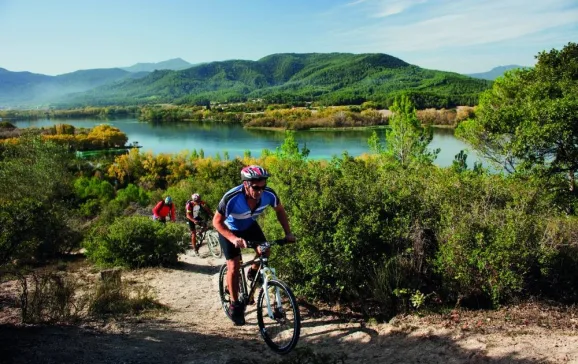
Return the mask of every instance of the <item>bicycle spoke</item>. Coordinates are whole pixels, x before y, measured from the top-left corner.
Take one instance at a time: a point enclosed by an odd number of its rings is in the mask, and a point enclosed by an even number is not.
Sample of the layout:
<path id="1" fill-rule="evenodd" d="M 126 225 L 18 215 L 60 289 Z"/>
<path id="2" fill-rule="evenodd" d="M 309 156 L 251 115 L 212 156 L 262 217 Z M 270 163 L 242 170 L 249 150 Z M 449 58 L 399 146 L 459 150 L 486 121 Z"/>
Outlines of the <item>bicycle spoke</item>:
<path id="1" fill-rule="evenodd" d="M 299 310 L 295 299 L 292 293 L 284 283 L 276 280 L 273 280 L 268 283 L 267 292 L 263 289 L 259 295 L 257 307 L 257 315 L 260 331 L 266 343 L 275 351 L 282 354 L 288 353 L 296 345 L 300 332 L 300 319 Z"/>
<path id="2" fill-rule="evenodd" d="M 219 291 L 221 300 L 221 304 L 224 311 L 226 315 L 230 318 L 230 314 L 228 309 L 230 301 L 230 295 L 226 280 L 227 272 L 227 267 L 225 263 L 220 269 L 219 278 Z"/>

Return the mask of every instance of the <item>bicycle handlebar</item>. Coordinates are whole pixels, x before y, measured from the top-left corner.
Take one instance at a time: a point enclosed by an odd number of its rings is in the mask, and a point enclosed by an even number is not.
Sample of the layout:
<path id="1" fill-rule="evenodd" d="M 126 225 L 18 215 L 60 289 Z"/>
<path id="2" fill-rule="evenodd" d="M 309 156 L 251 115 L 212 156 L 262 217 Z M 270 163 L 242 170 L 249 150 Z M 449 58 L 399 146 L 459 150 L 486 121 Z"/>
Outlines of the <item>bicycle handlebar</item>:
<path id="1" fill-rule="evenodd" d="M 288 241 L 284 238 L 280 239 L 268 241 L 246 241 L 246 244 L 247 248 L 254 248 L 258 246 L 265 246 L 282 245 L 294 243 L 296 242 L 292 242 Z"/>

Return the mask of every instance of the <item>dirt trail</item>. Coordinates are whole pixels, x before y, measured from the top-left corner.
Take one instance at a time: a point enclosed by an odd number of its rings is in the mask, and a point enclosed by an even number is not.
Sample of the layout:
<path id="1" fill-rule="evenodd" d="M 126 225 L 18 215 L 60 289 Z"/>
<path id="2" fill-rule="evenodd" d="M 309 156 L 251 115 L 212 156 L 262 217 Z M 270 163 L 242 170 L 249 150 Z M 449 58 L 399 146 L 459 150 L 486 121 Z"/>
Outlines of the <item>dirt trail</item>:
<path id="1" fill-rule="evenodd" d="M 0 325 L 0 363 L 265 363 L 294 359 L 298 362 L 297 358 L 305 349 L 334 359 L 345 356 L 344 363 L 578 363 L 578 334 L 576 317 L 568 317 L 570 327 L 546 328 L 537 324 L 511 325 L 503 321 L 487 319 L 483 321 L 453 317 L 448 321 L 411 316 L 393 319 L 393 323 L 365 325 L 359 321 L 346 322 L 336 314 L 317 311 L 312 307 L 302 308 L 302 331 L 297 350 L 287 356 L 282 357 L 270 351 L 258 334 L 254 307 L 249 306 L 246 326 L 234 327 L 221 310 L 217 289 L 218 271 L 223 261 L 209 257 L 205 247 L 201 257 L 181 256 L 181 264 L 175 269 L 146 269 L 123 273 L 123 280 L 146 283 L 153 288 L 159 301 L 170 307 L 170 311 L 154 317 L 79 326 L 31 327 Z M 0 287 L 6 291 L 16 284 L 8 282 Z M 6 316 L 8 311 L 3 310 L 1 315 Z"/>

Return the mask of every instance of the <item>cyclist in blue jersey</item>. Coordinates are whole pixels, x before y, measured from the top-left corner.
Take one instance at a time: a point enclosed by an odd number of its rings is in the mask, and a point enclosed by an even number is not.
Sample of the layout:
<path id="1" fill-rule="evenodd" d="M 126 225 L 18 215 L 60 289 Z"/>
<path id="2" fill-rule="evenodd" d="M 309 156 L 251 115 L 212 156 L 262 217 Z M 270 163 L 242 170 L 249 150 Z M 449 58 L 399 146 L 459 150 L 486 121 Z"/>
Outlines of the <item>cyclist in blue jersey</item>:
<path id="1" fill-rule="evenodd" d="M 246 248 L 246 241 L 266 241 L 263 231 L 255 220 L 269 205 L 275 210 L 277 218 L 283 229 L 288 241 L 295 241 L 289 225 L 287 214 L 276 193 L 266 185 L 269 173 L 260 166 L 252 165 L 243 168 L 241 172 L 242 184 L 231 189 L 223 196 L 213 217 L 213 226 L 218 231 L 220 244 L 227 260 L 227 286 L 230 292 L 231 302 L 229 309 L 235 325 L 245 325 L 243 304 L 238 302 L 239 276 L 241 248 Z M 253 266 L 248 273 L 248 279 L 254 279 L 258 266 Z"/>

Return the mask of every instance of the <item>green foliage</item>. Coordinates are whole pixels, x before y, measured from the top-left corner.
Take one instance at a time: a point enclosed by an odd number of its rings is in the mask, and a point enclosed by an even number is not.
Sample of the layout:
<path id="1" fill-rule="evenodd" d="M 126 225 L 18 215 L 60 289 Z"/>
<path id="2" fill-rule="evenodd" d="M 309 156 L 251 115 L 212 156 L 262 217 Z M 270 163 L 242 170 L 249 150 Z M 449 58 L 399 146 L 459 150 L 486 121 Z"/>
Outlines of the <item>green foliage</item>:
<path id="1" fill-rule="evenodd" d="M 574 284 L 577 280 L 571 269 L 562 269 L 561 262 L 574 262 L 576 249 L 564 250 L 562 244 L 552 251 L 543 245 L 546 223 L 556 211 L 552 203 L 557 195 L 544 187 L 545 180 L 530 180 L 486 174 L 483 170 L 447 169 L 420 165 L 405 167 L 381 158 L 355 160 L 346 155 L 329 163 L 324 162 L 268 158 L 266 166 L 274 173 L 269 183 L 278 193 L 289 214 L 293 230 L 298 238 L 297 246 L 286 246 L 273 251 L 276 266 L 298 294 L 327 301 L 357 302 L 366 313 L 391 313 L 401 309 L 426 305 L 431 294 L 450 302 L 487 302 L 497 305 L 536 290 L 546 282 L 555 282 L 558 278 L 568 284 Z M 283 236 L 273 213 L 266 214 L 264 224 L 268 236 Z M 537 277 L 535 272 L 541 269 L 548 271 Z M 570 291 L 567 297 L 576 297 Z"/>
<path id="2" fill-rule="evenodd" d="M 0 265 L 17 258 L 25 259 L 47 257 L 70 248 L 79 242 L 74 227 L 68 225 L 70 220 L 68 203 L 71 199 L 71 175 L 67 168 L 71 160 L 70 154 L 60 146 L 44 141 L 38 137 L 25 135 L 18 144 L 7 146 L 0 155 L 0 225 L 2 229 L 0 235 Z"/>
<path id="3" fill-rule="evenodd" d="M 432 139 L 433 134 L 430 128 L 423 129 L 417 117 L 415 108 L 407 96 L 403 96 L 395 100 L 391 110 L 394 113 L 390 119 L 390 128 L 386 134 L 387 143 L 385 153 L 392 156 L 406 167 L 411 161 L 420 161 L 428 163 L 432 163 L 439 151 L 430 152 L 427 148 Z"/>
<path id="4" fill-rule="evenodd" d="M 471 143 L 474 148 L 506 170 L 513 171 L 568 175 L 570 179 L 570 189 L 574 189 L 574 180 L 578 165 L 578 133 L 576 128 L 578 111 L 578 71 L 578 44 L 569 42 L 562 50 L 553 50 L 538 54 L 536 67 L 529 69 L 517 70 L 508 72 L 494 83 L 493 88 L 483 93 L 476 114 L 476 118 L 463 123 L 458 130 L 459 135 Z"/>
<path id="5" fill-rule="evenodd" d="M 465 150 L 461 150 L 458 154 L 456 154 L 453 162 L 452 163 L 452 169 L 459 173 L 467 170 L 467 154 L 463 151 Z"/>
<path id="6" fill-rule="evenodd" d="M 101 223 L 111 223 L 118 217 L 132 214 L 140 207 L 144 207 L 148 205 L 150 201 L 150 195 L 143 189 L 133 184 L 128 184 L 126 188 L 118 190 L 115 198 L 106 204 L 103 204 L 102 211 L 100 216 Z M 88 207 L 89 206 L 82 206 L 88 208 Z"/>
<path id="7" fill-rule="evenodd" d="M 133 202 L 137 203 L 142 206 L 146 206 L 149 202 L 149 197 L 146 191 L 139 187 L 133 184 L 128 184 L 126 188 L 118 190 L 116 195 L 115 200 L 119 202 L 122 206 L 128 206 L 129 203 Z"/>
<path id="8" fill-rule="evenodd" d="M 79 177 L 74 182 L 74 190 L 76 195 L 81 201 L 80 210 L 81 214 L 86 217 L 91 217 L 96 216 L 103 206 L 109 201 L 114 198 L 115 191 L 113 186 L 108 182 L 95 177 L 87 178 L 89 177 Z"/>
<path id="9" fill-rule="evenodd" d="M 300 152 L 298 144 L 295 139 L 293 131 L 285 131 L 285 138 L 283 144 L 277 149 L 275 154 L 278 158 L 283 159 L 306 159 L 310 152 L 311 151 L 304 146 Z"/>
<path id="10" fill-rule="evenodd" d="M 153 221 L 148 217 L 139 216 L 119 217 L 109 226 L 103 228 L 85 241 L 86 255 L 97 264 L 125 266 L 134 268 L 148 266 L 169 265 L 177 263 L 177 254 L 183 252 L 186 246 L 180 246 L 179 242 L 185 227 L 171 223 L 164 224 Z"/>

